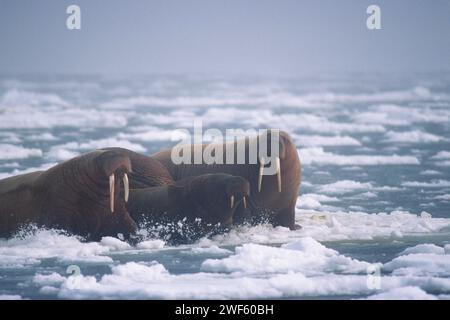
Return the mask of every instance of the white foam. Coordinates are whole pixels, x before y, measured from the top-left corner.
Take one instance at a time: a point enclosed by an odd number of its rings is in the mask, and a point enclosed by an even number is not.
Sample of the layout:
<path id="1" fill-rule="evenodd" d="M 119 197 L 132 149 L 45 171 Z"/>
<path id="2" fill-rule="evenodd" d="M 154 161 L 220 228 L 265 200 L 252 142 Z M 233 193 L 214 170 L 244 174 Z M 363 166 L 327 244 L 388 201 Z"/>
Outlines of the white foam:
<path id="1" fill-rule="evenodd" d="M 278 86 L 269 88 L 262 84 L 258 84 L 258 86 L 251 90 L 246 86 L 240 86 L 234 90 L 230 90 L 229 84 L 217 92 L 208 89 L 208 95 L 172 95 L 167 97 L 152 95 L 144 95 L 122 98 L 118 98 L 104 103 L 100 105 L 101 108 L 110 109 L 126 109 L 138 107 L 167 107 L 180 108 L 193 107 L 246 106 L 283 106 L 301 108 L 308 108 L 329 107 L 341 103 L 355 103 L 392 102 L 419 101 L 433 99 L 439 99 L 439 95 L 435 93 L 431 93 L 428 88 L 418 86 L 406 90 L 390 91 L 384 91 L 369 93 L 348 94 L 325 91 L 308 93 L 309 94 L 295 94 L 285 91 Z"/>
<path id="2" fill-rule="evenodd" d="M 408 156 L 391 155 L 387 156 L 373 155 L 340 155 L 324 151 L 324 148 L 304 148 L 299 151 L 300 159 L 304 165 L 322 165 L 353 166 L 357 165 L 360 166 L 385 165 L 399 165 L 403 164 L 416 165 L 421 164 L 417 157 L 408 155 Z"/>
<path id="3" fill-rule="evenodd" d="M 104 138 L 106 139 L 91 140 L 84 142 L 70 142 L 58 145 L 52 147 L 48 153 L 49 158 L 53 155 L 58 156 L 70 156 L 71 153 L 76 153 L 73 151 L 90 151 L 96 149 L 111 147 L 119 147 L 128 149 L 132 150 L 136 152 L 145 152 L 148 150 L 140 144 L 130 142 L 130 141 L 124 139 L 110 138 Z"/>
<path id="4" fill-rule="evenodd" d="M 31 135 L 27 137 L 27 140 L 34 141 L 54 141 L 59 139 L 52 134 L 53 133 L 46 132 L 45 133 L 35 134 Z"/>
<path id="5" fill-rule="evenodd" d="M 39 149 L 33 148 L 27 148 L 10 144 L 0 144 L 0 159 L 4 160 L 17 159 L 23 159 L 33 157 L 41 157 L 43 152 Z"/>
<path id="6" fill-rule="evenodd" d="M 18 134 L 11 132 L 0 132 L 0 142 L 5 143 L 14 144 L 18 144 L 22 143 L 22 140 Z"/>
<path id="7" fill-rule="evenodd" d="M 444 248 L 441 247 L 433 244 L 420 244 L 413 247 L 410 247 L 406 249 L 399 254 L 400 256 L 403 255 L 413 254 L 424 253 L 439 254 L 443 254 L 445 253 Z"/>
<path id="8" fill-rule="evenodd" d="M 441 173 L 441 172 L 434 170 L 423 170 L 425 171 L 421 171 L 420 174 L 423 175 L 440 175 Z"/>
<path id="9" fill-rule="evenodd" d="M 163 141 L 180 140 L 186 138 L 185 135 L 183 135 L 174 130 L 166 130 L 155 127 L 151 128 L 145 126 L 145 131 L 140 132 L 126 133 L 119 133 L 117 138 L 121 139 L 137 141 Z"/>
<path id="10" fill-rule="evenodd" d="M 403 276 L 403 275 L 414 276 L 429 276 L 431 275 L 443 277 L 450 277 L 450 255 L 445 253 L 444 247 L 439 249 L 434 247 L 432 248 L 428 246 L 420 247 L 411 248 L 409 252 L 406 250 L 398 257 L 383 265 L 383 270 L 390 272 L 394 275 L 398 275 Z"/>
<path id="11" fill-rule="evenodd" d="M 51 272 L 53 273 L 47 275 L 41 274 L 36 274 L 33 278 L 33 282 L 35 283 L 43 286 L 48 285 L 55 285 L 63 283 L 66 279 L 66 278 L 55 272 Z"/>
<path id="12" fill-rule="evenodd" d="M 270 244 L 278 244 L 296 240 L 303 237 L 308 236 L 320 241 L 360 240 L 391 239 L 393 232 L 399 232 L 404 236 L 417 236 L 436 233 L 445 228 L 450 226 L 450 219 L 440 218 L 431 218 L 427 215 L 418 215 L 403 211 L 395 211 L 388 213 L 345 212 L 341 211 L 330 212 L 322 210 L 308 209 L 297 209 L 296 222 L 301 225 L 302 229 L 293 231 L 283 227 L 274 227 L 268 224 L 263 224 L 255 226 L 239 226 L 232 229 L 228 233 L 215 236 L 211 239 L 205 239 L 203 244 L 224 246 L 233 245 L 239 245 L 247 243 Z"/>
<path id="13" fill-rule="evenodd" d="M 100 242 L 101 245 L 108 247 L 109 250 L 114 251 L 122 251 L 131 249 L 131 247 L 128 243 L 113 237 L 103 237 Z"/>
<path id="14" fill-rule="evenodd" d="M 317 201 L 324 202 L 324 203 L 333 202 L 338 202 L 341 200 L 335 197 L 331 197 L 326 195 L 321 194 L 307 193 L 308 194 L 303 194 L 297 199 L 300 200 L 304 197 L 307 198 L 311 198 Z"/>
<path id="15" fill-rule="evenodd" d="M 0 114 L 0 129 L 39 129 L 37 128 L 48 129 L 58 127 L 85 128 L 116 128 L 125 127 L 128 123 L 126 115 L 117 114 L 110 112 L 101 112 L 94 109 L 81 109 L 77 108 L 48 110 L 42 109 L 35 109 L 27 107 L 18 109 L 7 109 L 4 113 Z"/>
<path id="16" fill-rule="evenodd" d="M 195 247 L 190 249 L 189 253 L 195 254 L 214 255 L 222 256 L 223 255 L 228 255 L 232 253 L 232 251 L 222 248 L 219 247 L 215 245 L 211 245 L 213 246 L 205 247 Z"/>
<path id="17" fill-rule="evenodd" d="M 193 126 L 193 120 L 198 116 L 195 111 L 197 109 L 176 109 L 169 112 L 161 113 L 156 113 L 154 112 L 145 114 L 139 119 L 141 123 L 150 124 L 156 124 L 162 126 L 171 126 L 175 128 L 189 128 Z"/>
<path id="18" fill-rule="evenodd" d="M 10 163 L 5 163 L 0 166 L 3 168 L 19 168 L 20 166 L 21 165 L 17 162 L 8 162 Z"/>
<path id="19" fill-rule="evenodd" d="M 107 112 L 101 111 L 91 108 L 82 108 L 76 107 L 56 94 L 47 94 L 35 92 L 12 89 L 5 92 L 0 99 L 0 107 L 3 111 L 0 115 L 0 128 L 5 129 L 9 128 L 14 129 L 27 129 L 46 128 L 63 127 L 90 128 L 94 127 L 103 128 L 116 127 L 124 127 L 127 123 L 127 115 L 116 112 Z"/>
<path id="20" fill-rule="evenodd" d="M 332 103 L 363 103 L 386 102 L 418 101 L 432 99 L 439 99 L 436 95 L 431 93 L 427 87 L 417 86 L 412 88 L 403 90 L 383 91 L 368 93 L 349 94 L 341 93 L 325 92 L 306 95 L 312 99 Z"/>
<path id="21" fill-rule="evenodd" d="M 441 160 L 445 160 L 450 159 L 450 152 L 448 151 L 441 151 L 439 152 L 430 158 L 432 159 Z"/>
<path id="22" fill-rule="evenodd" d="M 75 157 L 79 155 L 79 153 L 77 152 L 62 148 L 58 147 L 52 147 L 46 154 L 46 158 L 47 158 L 54 161 L 65 161 Z"/>
<path id="23" fill-rule="evenodd" d="M 68 107 L 71 105 L 59 96 L 55 94 L 39 93 L 36 92 L 13 89 L 5 92 L 0 99 L 0 106 L 7 108 L 18 108 L 26 106 L 41 106 L 46 105 L 64 107 Z"/>
<path id="24" fill-rule="evenodd" d="M 111 274 L 104 275 L 98 281 L 95 277 L 79 275 L 67 277 L 60 286 L 58 296 L 64 298 L 99 298 L 106 299 L 115 298 L 138 299 L 152 298 L 175 299 L 193 299 L 261 298 L 266 297 L 275 298 L 303 296 L 370 293 L 374 291 L 367 288 L 364 275 L 353 275 L 352 271 L 358 273 L 364 272 L 368 263 L 359 261 L 340 255 L 336 251 L 326 248 L 312 239 L 307 238 L 281 248 L 248 244 L 237 249 L 234 255 L 220 260 L 205 260 L 201 268 L 206 269 L 215 261 L 221 272 L 202 272 L 176 275 L 170 274 L 162 264 L 154 262 L 153 264 L 132 262 L 112 267 Z M 326 273 L 333 270 L 345 272 L 340 275 Z M 231 267 L 231 260 L 237 263 L 236 267 Z M 315 276 L 307 276 L 299 270 Z M 268 260 L 267 264 L 262 260 Z M 245 267 L 246 262 L 250 263 Z"/>
<path id="25" fill-rule="evenodd" d="M 434 197 L 434 199 L 438 200 L 449 201 L 450 201 L 450 194 L 447 194 L 443 195 L 439 195 Z"/>
<path id="26" fill-rule="evenodd" d="M 44 259 L 55 258 L 61 262 L 98 262 L 107 263 L 112 262 L 111 258 L 104 255 L 110 251 L 110 248 L 95 242 L 84 243 L 80 241 L 77 237 L 64 235 L 52 230 L 38 230 L 35 234 L 29 235 L 23 238 L 18 237 L 7 240 L 0 239 L 0 266 L 10 266 L 21 267 L 32 264 L 38 264 Z"/>
<path id="27" fill-rule="evenodd" d="M 377 124 L 393 126 L 409 126 L 415 123 L 447 123 L 450 119 L 450 112 L 447 110 L 441 110 L 434 108 L 416 108 L 409 106 L 404 106 L 389 104 L 383 104 L 370 107 L 368 111 L 356 112 L 351 118 L 357 122 L 372 124 Z"/>
<path id="28" fill-rule="evenodd" d="M 308 278 L 299 273 L 292 273 L 284 275 L 275 275 L 269 278 L 243 277 L 237 278 L 222 274 L 202 273 L 175 275 L 170 274 L 161 264 L 150 266 L 132 262 L 113 268 L 112 274 L 103 276 L 100 280 L 87 276 L 76 276 L 68 278 L 61 286 L 58 296 L 62 298 L 91 299 L 110 299 L 114 298 L 129 299 L 225 299 L 272 298 L 293 297 L 301 295 L 308 296 L 344 293 L 356 294 L 367 291 L 364 287 L 364 280 L 360 277 L 353 277 L 346 279 L 341 276 L 320 277 L 315 279 Z"/>
<path id="29" fill-rule="evenodd" d="M 406 286 L 408 287 L 395 288 L 388 291 L 370 296 L 368 299 L 373 300 L 436 300 L 436 297 L 425 292 L 425 291 L 418 287 L 410 286 Z"/>
<path id="30" fill-rule="evenodd" d="M 375 193 L 370 191 L 366 192 L 364 192 L 353 197 L 359 198 L 363 198 L 368 199 L 372 198 L 376 198 L 379 196 Z M 382 189 L 383 191 L 383 188 Z"/>
<path id="31" fill-rule="evenodd" d="M 22 297 L 19 295 L 12 295 L 4 294 L 0 294 L 0 300 L 22 300 Z"/>
<path id="32" fill-rule="evenodd" d="M 442 137 L 432 134 L 418 130 L 414 130 L 412 131 L 406 131 L 400 132 L 390 131 L 386 133 L 386 141 L 392 143 L 392 142 L 401 143 L 430 143 L 439 142 L 446 139 Z"/>
<path id="33" fill-rule="evenodd" d="M 57 164 L 55 163 L 44 163 L 44 164 L 38 167 L 29 167 L 25 169 L 15 169 L 11 172 L 7 173 L 0 173 L 0 179 L 1 179 L 17 175 L 19 175 L 33 172 L 38 171 L 46 170 L 51 167 Z"/>
<path id="34" fill-rule="evenodd" d="M 300 146 L 304 146 L 308 147 L 309 146 L 361 146 L 361 143 L 356 139 L 349 136 L 328 136 L 306 135 L 298 136 L 293 134 L 293 139 L 297 142 L 296 144 Z"/>
<path id="35" fill-rule="evenodd" d="M 372 191 L 397 191 L 400 189 L 396 187 L 384 186 L 376 186 L 370 182 L 362 182 L 350 180 L 343 180 L 332 183 L 321 185 L 316 188 L 322 193 L 329 194 L 344 194 L 351 193 L 359 191 L 370 190 L 360 194 L 352 197 L 361 198 L 373 198 L 378 196 Z"/>
<path id="36" fill-rule="evenodd" d="M 441 180 L 434 180 L 430 182 L 429 182 L 407 181 L 402 183 L 402 186 L 409 187 L 428 188 L 443 188 L 450 187 L 450 181 L 439 179 Z"/>
<path id="37" fill-rule="evenodd" d="M 195 96 L 177 96 L 165 97 L 149 95 L 144 95 L 128 98 L 119 98 L 102 104 L 100 108 L 111 109 L 126 109 L 138 107 L 145 107 L 149 108 L 160 107 L 178 108 L 197 107 L 205 108 L 222 107 L 257 106 L 261 107 L 268 106 L 282 106 L 302 108 L 308 108 L 327 107 L 330 105 L 327 101 L 323 101 L 323 94 L 311 95 L 296 95 L 282 91 L 275 92 L 271 91 L 268 92 L 262 91 L 256 93 L 246 92 L 245 88 L 240 88 L 235 92 L 231 92 L 216 94 L 209 92 L 207 96 L 203 96 L 199 95 Z"/>
<path id="38" fill-rule="evenodd" d="M 98 279 L 92 276 L 75 275 L 66 277 L 54 275 L 35 277 L 35 283 L 42 285 L 46 292 L 55 293 L 61 298 L 82 299 L 228 299 L 280 298 L 317 296 L 366 295 L 371 299 L 388 298 L 406 299 L 411 298 L 435 297 L 428 292 L 448 292 L 450 288 L 450 280 L 433 276 L 383 275 L 379 278 L 379 288 L 370 286 L 370 279 L 366 272 L 370 269 L 379 268 L 379 264 L 371 264 L 346 257 L 310 238 L 304 238 L 286 244 L 282 247 L 274 247 L 252 244 L 246 244 L 235 249 L 235 254 L 221 259 L 206 259 L 202 265 L 203 272 L 172 274 L 159 262 L 129 262 L 111 267 L 111 273 L 103 275 Z"/>
<path id="39" fill-rule="evenodd" d="M 146 240 L 138 243 L 137 246 L 138 249 L 160 249 L 164 247 L 165 246 L 165 242 L 162 240 L 157 239 L 153 240 Z"/>
<path id="40" fill-rule="evenodd" d="M 298 208 L 305 208 L 316 209 L 321 207 L 322 205 L 318 200 L 312 197 L 305 195 L 303 195 L 297 199 L 296 206 Z"/>
<path id="41" fill-rule="evenodd" d="M 269 127 L 274 127 L 291 132 L 297 131 L 310 132 L 318 132 L 326 134 L 332 133 L 351 132 L 385 132 L 385 127 L 378 125 L 371 125 L 341 122 L 335 122 L 331 121 L 325 117 L 309 113 L 280 113 L 275 110 L 265 109 L 249 109 L 227 108 L 210 108 L 204 113 L 202 117 L 204 125 L 211 126 L 229 124 L 234 125 L 239 122 L 244 127 L 254 128 Z"/>
<path id="42" fill-rule="evenodd" d="M 238 272 L 246 274 L 257 274 L 299 272 L 307 276 L 313 276 L 323 272 L 340 272 L 357 273 L 364 272 L 369 265 L 368 263 L 357 261 L 338 254 L 335 250 L 329 249 L 325 247 L 310 237 L 306 237 L 298 240 L 296 242 L 285 245 L 281 248 L 272 247 L 255 244 L 245 244 L 235 249 L 235 255 L 222 259 L 208 259 L 202 263 L 201 270 L 211 272 Z"/>
<path id="43" fill-rule="evenodd" d="M 362 182 L 355 181 L 349 180 L 342 180 L 337 182 L 328 184 L 322 185 L 319 187 L 319 191 L 326 194 L 343 194 L 357 191 L 362 190 L 370 190 L 374 188 L 373 184 L 369 182 L 362 183 Z"/>

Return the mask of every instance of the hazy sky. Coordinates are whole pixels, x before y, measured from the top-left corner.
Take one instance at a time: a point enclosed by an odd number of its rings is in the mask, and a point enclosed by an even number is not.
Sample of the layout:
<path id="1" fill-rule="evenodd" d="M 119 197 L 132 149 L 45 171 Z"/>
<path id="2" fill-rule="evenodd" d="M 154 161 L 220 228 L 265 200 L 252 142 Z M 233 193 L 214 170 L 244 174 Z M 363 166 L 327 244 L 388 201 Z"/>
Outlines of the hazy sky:
<path id="1" fill-rule="evenodd" d="M 112 0 L 38 0 L 34 1 L 16 0 L 0 0 L 0 74 L 37 73 L 184 73 L 297 75 L 354 71 L 423 71 L 450 70 L 450 0 L 390 0 L 386 1 L 346 0 L 313 0 L 309 1 L 289 0 Z M 72 32 L 66 28 L 66 7 L 74 3 L 81 7 L 82 30 Z M 366 28 L 367 8 L 371 3 L 381 6 L 382 30 L 371 31 Z"/>

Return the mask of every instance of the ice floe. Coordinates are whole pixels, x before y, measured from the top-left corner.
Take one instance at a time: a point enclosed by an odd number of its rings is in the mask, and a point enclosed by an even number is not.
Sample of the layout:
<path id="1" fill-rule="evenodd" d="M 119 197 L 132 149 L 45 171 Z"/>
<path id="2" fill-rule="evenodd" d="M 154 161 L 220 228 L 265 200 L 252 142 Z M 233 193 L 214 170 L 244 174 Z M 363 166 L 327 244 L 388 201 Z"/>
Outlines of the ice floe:
<path id="1" fill-rule="evenodd" d="M 450 187 L 450 181 L 446 180 L 438 179 L 440 180 L 433 180 L 430 182 L 409 181 L 404 182 L 403 181 L 402 186 L 408 187 L 427 188 L 446 188 Z"/>
<path id="2" fill-rule="evenodd" d="M 372 264 L 347 257 L 323 245 L 311 238 L 307 237 L 288 243 L 280 247 L 251 244 L 236 247 L 234 253 L 220 259 L 207 259 L 202 263 L 200 272 L 177 274 L 173 274 L 160 262 L 128 262 L 110 267 L 112 271 L 99 277 L 80 275 L 63 276 L 55 273 L 47 274 L 36 274 L 32 282 L 41 287 L 42 294 L 56 294 L 59 298 L 82 299 L 182 299 L 277 298 L 320 296 L 365 296 L 371 299 L 437 299 L 435 293 L 440 292 L 442 296 L 450 291 L 450 281 L 445 278 L 440 278 L 436 275 L 413 275 L 372 274 L 371 271 L 390 264 Z M 424 268 L 429 266 L 418 266 Z"/>
<path id="3" fill-rule="evenodd" d="M 17 159 L 22 159 L 32 157 L 41 157 L 43 153 L 40 149 L 32 148 L 25 148 L 23 147 L 10 144 L 0 144 L 0 159 L 4 160 Z"/>
<path id="4" fill-rule="evenodd" d="M 391 155 L 387 156 L 375 155 L 340 155 L 330 152 L 326 152 L 323 148 L 316 147 L 312 148 L 304 148 L 299 150 L 299 156 L 303 164 L 308 165 L 314 164 L 315 165 L 324 165 L 347 166 L 356 166 L 391 165 L 400 165 L 404 164 L 411 165 L 419 165 L 420 161 L 417 157 L 409 155 Z"/>
<path id="5" fill-rule="evenodd" d="M 439 142 L 446 139 L 444 137 L 433 134 L 418 130 L 412 131 L 404 131 L 400 132 L 394 131 L 390 131 L 386 133 L 386 141 L 392 143 L 396 142 L 397 143 L 434 143 Z"/>
<path id="6" fill-rule="evenodd" d="M 187 79 L 183 80 L 169 77 L 133 80 L 105 85 L 105 81 L 51 80 L 41 82 L 6 80 L 0 82 L 0 178 L 45 169 L 55 164 L 96 148 L 119 146 L 139 152 L 146 152 L 169 146 L 171 140 L 183 137 L 174 135 L 174 128 L 192 128 L 194 118 L 202 118 L 204 127 L 251 128 L 276 127 L 290 132 L 298 148 L 303 167 L 302 193 L 297 202 L 296 222 L 303 228 L 295 231 L 267 224 L 234 227 L 229 232 L 202 239 L 191 245 L 173 247 L 161 240 L 145 236 L 138 244 L 130 244 L 117 238 L 107 237 L 98 242 L 86 242 L 80 238 L 52 230 L 36 230 L 8 240 L 0 239 L 0 271 L 28 272 L 19 285 L 37 288 L 42 297 L 77 298 L 163 298 L 259 298 L 348 297 L 376 299 L 444 299 L 450 296 L 449 263 L 450 243 L 427 243 L 431 236 L 444 237 L 450 229 L 450 219 L 444 218 L 449 199 L 448 169 L 450 157 L 448 150 L 449 95 L 430 86 L 416 86 L 379 90 L 386 85 L 348 91 L 339 85 L 337 90 L 307 82 L 290 87 L 278 82 Z M 392 246 L 415 238 L 415 244 L 401 250 L 381 264 L 382 254 L 370 254 L 370 264 L 363 257 L 353 258 L 334 249 L 340 243 L 358 246 L 367 242 L 377 242 Z M 19 299 L 27 297 L 27 289 L 19 292 L 1 292 L 0 299 Z M 380 270 L 379 286 L 368 286 L 369 270 Z M 68 275 L 65 271 L 70 264 L 82 265 L 82 275 Z"/>
<path id="7" fill-rule="evenodd" d="M 293 138 L 298 143 L 297 145 L 306 147 L 311 146 L 361 146 L 361 143 L 356 139 L 349 136 L 326 136 L 308 135 L 304 135 L 300 136 L 294 135 Z"/>

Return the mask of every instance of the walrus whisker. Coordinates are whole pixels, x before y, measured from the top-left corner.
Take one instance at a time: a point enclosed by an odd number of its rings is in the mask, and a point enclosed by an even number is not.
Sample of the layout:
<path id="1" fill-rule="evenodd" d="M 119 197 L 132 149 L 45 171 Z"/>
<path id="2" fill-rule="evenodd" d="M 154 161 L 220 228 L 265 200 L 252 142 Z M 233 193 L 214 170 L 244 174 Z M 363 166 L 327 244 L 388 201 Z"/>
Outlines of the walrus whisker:
<path id="1" fill-rule="evenodd" d="M 260 163 L 258 179 L 258 192 L 261 192 L 262 181 L 264 168 L 265 161 L 263 157 L 260 158 Z"/>
<path id="2" fill-rule="evenodd" d="M 230 208 L 232 209 L 234 206 L 234 196 L 233 194 L 230 198 Z"/>
<path id="3" fill-rule="evenodd" d="M 276 170 L 278 186 L 278 192 L 281 192 L 281 171 L 280 158 L 278 157 L 276 157 Z"/>
<path id="4" fill-rule="evenodd" d="M 129 196 L 129 182 L 128 175 L 125 173 L 123 177 L 124 190 L 124 194 L 125 202 L 128 202 Z"/>
<path id="5" fill-rule="evenodd" d="M 115 177 L 114 173 L 109 176 L 110 198 L 110 209 L 112 213 L 114 212 L 114 208 L 115 186 Z"/>

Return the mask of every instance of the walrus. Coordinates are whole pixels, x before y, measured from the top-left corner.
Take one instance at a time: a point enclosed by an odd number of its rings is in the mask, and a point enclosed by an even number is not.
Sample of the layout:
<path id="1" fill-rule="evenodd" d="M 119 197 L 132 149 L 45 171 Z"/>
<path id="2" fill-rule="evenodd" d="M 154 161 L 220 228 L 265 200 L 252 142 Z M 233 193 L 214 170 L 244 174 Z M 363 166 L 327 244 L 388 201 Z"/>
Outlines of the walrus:
<path id="1" fill-rule="evenodd" d="M 301 166 L 297 150 L 290 136 L 287 132 L 279 130 L 267 130 L 258 136 L 249 137 L 224 143 L 213 144 L 191 145 L 182 149 L 181 153 L 189 151 L 191 160 L 187 163 L 174 164 L 173 158 L 173 149 L 165 149 L 150 156 L 165 166 L 172 178 L 176 181 L 187 177 L 220 172 L 242 177 L 250 182 L 250 193 L 247 210 L 241 206 L 235 214 L 234 219 L 236 223 L 248 222 L 250 223 L 269 222 L 276 226 L 288 227 L 292 230 L 302 228 L 295 223 L 295 205 L 300 190 Z M 257 157 L 257 161 L 253 164 L 250 163 L 250 154 L 252 146 L 257 146 L 256 153 L 261 155 L 260 149 L 262 140 L 267 147 L 267 153 L 271 156 L 273 147 L 278 148 L 277 156 L 272 159 L 275 163 L 276 171 L 273 175 L 262 175 L 263 168 L 267 165 L 263 157 Z M 214 151 L 223 150 L 222 164 L 210 163 L 193 164 L 196 157 L 204 153 L 207 148 Z M 238 164 L 238 145 L 244 146 L 245 160 L 243 164 Z M 234 150 L 232 165 L 228 164 L 226 160 L 226 150 Z M 274 137 L 278 138 L 275 146 L 271 142 Z"/>
<path id="2" fill-rule="evenodd" d="M 277 144 L 276 175 L 262 176 L 265 161 L 259 157 L 256 163 L 230 164 L 173 164 L 170 150 L 164 150 L 151 156 L 142 155 L 122 148 L 111 148 L 96 150 L 69 160 L 45 171 L 35 172 L 0 180 L 0 237 L 10 237 L 24 224 L 33 223 L 39 226 L 63 229 L 96 241 L 103 236 L 121 234 L 126 237 L 136 233 L 140 220 L 167 220 L 186 219 L 190 221 L 199 219 L 210 225 L 218 224 L 227 225 L 246 222 L 257 223 L 264 221 L 294 229 L 300 227 L 295 224 L 295 205 L 300 185 L 300 163 L 295 146 L 287 133 L 280 130 Z M 245 151 L 248 152 L 253 140 L 261 137 L 245 138 Z M 199 152 L 197 146 L 187 146 L 193 150 L 192 156 Z M 222 146 L 230 145 L 237 149 L 238 142 L 231 142 Z M 271 140 L 272 136 L 269 130 L 264 139 Z M 205 150 L 210 145 L 201 145 L 200 150 Z"/>
<path id="3" fill-rule="evenodd" d="M 173 244 L 184 243 L 194 241 L 202 237 L 228 231 L 234 223 L 234 217 L 237 210 L 242 206 L 246 207 L 250 191 L 250 185 L 248 181 L 241 177 L 218 173 L 185 178 L 169 185 L 131 190 L 128 208 L 130 215 L 138 225 L 156 236 L 161 237 Z"/>
<path id="4" fill-rule="evenodd" d="M 190 222 L 199 219 L 207 225 L 229 225 L 239 202 L 249 195 L 249 183 L 245 179 L 227 174 L 210 174 L 174 181 L 165 167 L 156 160 L 125 149 L 117 148 L 109 148 L 90 152 L 67 161 L 45 171 L 40 171 L 8 178 L 0 181 L 0 237 L 10 237 L 23 225 L 33 223 L 40 227 L 63 229 L 71 233 L 83 236 L 90 240 L 98 240 L 104 236 L 116 236 L 120 234 L 128 238 L 137 231 L 139 223 L 145 219 L 171 221 L 184 220 Z"/>

